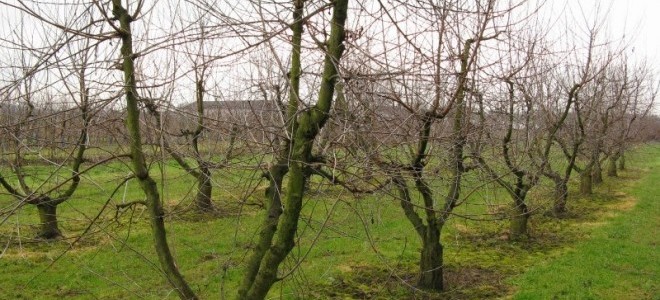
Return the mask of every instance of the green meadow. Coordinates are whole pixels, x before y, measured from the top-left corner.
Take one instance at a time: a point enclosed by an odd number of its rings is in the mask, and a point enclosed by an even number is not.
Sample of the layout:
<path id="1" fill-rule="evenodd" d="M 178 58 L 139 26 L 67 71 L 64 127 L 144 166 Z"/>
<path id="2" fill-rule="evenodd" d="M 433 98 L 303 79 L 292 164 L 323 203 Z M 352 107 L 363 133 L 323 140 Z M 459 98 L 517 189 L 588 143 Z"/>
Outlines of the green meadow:
<path id="1" fill-rule="evenodd" d="M 421 245 L 418 237 L 405 217 L 396 198 L 387 193 L 355 196 L 337 186 L 330 186 L 319 179 L 311 182 L 304 206 L 295 248 L 280 269 L 282 278 L 271 291 L 270 298 L 297 299 L 472 299 L 495 298 L 540 299 L 657 299 L 659 259 L 657 250 L 659 217 L 660 145 L 640 147 L 628 157 L 628 168 L 616 178 L 606 178 L 591 196 L 577 196 L 577 182 L 572 182 L 568 206 L 570 213 L 562 220 L 548 216 L 545 209 L 551 206 L 552 187 L 549 183 L 542 184 L 530 197 L 530 202 L 536 209 L 530 221 L 531 233 L 529 239 L 513 242 L 507 239 L 508 222 L 500 212 L 510 201 L 507 195 L 493 185 L 483 186 L 477 177 L 465 179 L 474 191 L 443 230 L 446 292 L 430 293 L 414 289 Z M 38 228 L 37 210 L 28 204 L 0 217 L 0 299 L 176 299 L 177 295 L 163 277 L 154 251 L 147 213 L 141 205 L 132 203 L 143 198 L 135 180 L 124 181 L 130 172 L 126 163 L 116 161 L 91 170 L 83 176 L 81 187 L 72 198 L 58 207 L 60 226 L 65 238 L 50 242 L 33 240 Z M 233 298 L 248 254 L 254 246 L 264 211 L 262 207 L 266 184 L 258 170 L 215 170 L 213 199 L 217 209 L 215 214 L 199 215 L 191 209 L 195 181 L 173 162 L 151 164 L 151 171 L 157 181 L 167 212 L 168 238 L 180 269 L 194 290 L 203 299 Z M 39 182 L 52 173 L 48 166 L 31 166 L 32 182 Z M 2 193 L 0 203 L 4 211 L 16 206 L 17 201 Z"/>

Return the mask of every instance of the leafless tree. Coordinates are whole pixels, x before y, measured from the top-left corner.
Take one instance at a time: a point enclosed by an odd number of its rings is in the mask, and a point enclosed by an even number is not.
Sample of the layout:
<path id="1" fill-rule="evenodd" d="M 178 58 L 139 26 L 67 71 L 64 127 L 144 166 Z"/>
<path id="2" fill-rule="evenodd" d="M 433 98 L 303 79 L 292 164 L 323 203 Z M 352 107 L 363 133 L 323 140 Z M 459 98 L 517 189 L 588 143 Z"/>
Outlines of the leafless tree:
<path id="1" fill-rule="evenodd" d="M 99 95 L 90 92 L 89 78 L 93 47 L 88 41 L 70 42 L 62 47 L 62 54 L 51 54 L 57 61 L 42 68 L 35 68 L 35 64 L 43 63 L 41 54 L 24 38 L 19 36 L 16 40 L 20 50 L 21 63 L 15 71 L 15 81 L 4 87 L 7 96 L 3 108 L 5 115 L 3 129 L 5 140 L 2 144 L 10 144 L 12 151 L 3 153 L 3 160 L 8 159 L 13 177 L 19 183 L 15 186 L 7 176 L 0 175 L 0 183 L 7 192 L 19 202 L 6 213 L 12 214 L 24 205 L 29 204 L 37 207 L 41 224 L 37 238 L 54 239 L 62 237 L 57 218 L 57 206 L 71 198 L 78 188 L 81 178 L 81 174 L 96 166 L 95 163 L 83 169 L 85 151 L 89 148 L 89 137 L 90 124 L 98 107 L 93 98 Z M 53 167 L 53 172 L 43 177 L 33 173 L 37 170 L 31 165 L 35 163 Z M 65 91 L 61 93 L 53 93 L 52 86 L 59 86 Z M 46 158 L 45 150 L 51 151 L 50 159 Z M 59 177 L 70 171 L 70 176 Z M 70 140 L 71 134 L 77 134 Z M 64 65 L 65 61 L 71 65 Z"/>

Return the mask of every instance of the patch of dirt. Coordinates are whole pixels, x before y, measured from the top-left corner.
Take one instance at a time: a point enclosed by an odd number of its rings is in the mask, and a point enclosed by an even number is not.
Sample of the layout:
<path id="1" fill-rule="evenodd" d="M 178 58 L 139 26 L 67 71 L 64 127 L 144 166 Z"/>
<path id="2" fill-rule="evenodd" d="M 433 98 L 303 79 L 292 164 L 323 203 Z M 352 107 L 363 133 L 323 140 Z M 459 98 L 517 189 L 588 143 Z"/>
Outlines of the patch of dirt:
<path id="1" fill-rule="evenodd" d="M 62 298 L 72 298 L 78 296 L 87 295 L 90 293 L 89 292 L 66 287 L 60 287 L 55 294 L 57 297 Z"/>
<path id="2" fill-rule="evenodd" d="M 445 292 L 424 291 L 416 288 L 417 273 L 411 270 L 389 270 L 379 267 L 364 265 L 340 265 L 338 269 L 342 273 L 329 284 L 309 289 L 315 291 L 303 296 L 315 298 L 336 299 L 478 299 L 499 297 L 508 294 L 508 288 L 504 283 L 504 276 L 495 270 L 476 267 L 466 267 L 446 266 L 444 272 Z"/>
<path id="3" fill-rule="evenodd" d="M 446 291 L 437 295 L 439 299 L 472 299 L 495 298 L 508 294 L 508 286 L 504 283 L 505 275 L 495 270 L 476 267 L 446 267 L 444 273 L 445 287 Z"/>
<path id="4" fill-rule="evenodd" d="M 191 207 L 182 208 L 180 207 L 168 207 L 170 211 L 166 215 L 167 220 L 177 221 L 196 222 L 205 222 L 220 218 L 237 217 L 241 212 L 240 208 L 236 206 L 216 206 L 213 211 L 205 212 L 200 212 Z M 244 214 L 249 212 L 243 211 Z"/>
<path id="5" fill-rule="evenodd" d="M 476 228 L 472 227 L 469 227 L 463 224 L 458 223 L 454 223 L 454 229 L 455 229 L 457 233 L 462 234 L 468 235 L 469 234 L 475 234 L 476 232 Z"/>
<path id="6" fill-rule="evenodd" d="M 51 240 L 46 240 L 21 237 L 20 241 L 14 237 L 10 239 L 0 241 L 2 247 L 0 250 L 1 258 L 16 259 L 22 259 L 29 258 L 38 261 L 49 260 L 59 256 L 64 250 L 68 253 L 74 253 L 87 251 L 95 249 L 100 245 L 108 243 L 111 239 L 109 236 L 97 233 L 89 233 L 78 240 L 78 236 L 69 236 Z M 69 247 L 74 243 L 73 247 Z"/>
<path id="7" fill-rule="evenodd" d="M 637 199 L 629 195 L 620 192 L 616 192 L 614 196 L 618 199 L 617 200 L 609 203 L 606 205 L 608 210 L 616 215 L 617 212 L 622 211 L 629 211 L 635 207 L 637 203 Z"/>

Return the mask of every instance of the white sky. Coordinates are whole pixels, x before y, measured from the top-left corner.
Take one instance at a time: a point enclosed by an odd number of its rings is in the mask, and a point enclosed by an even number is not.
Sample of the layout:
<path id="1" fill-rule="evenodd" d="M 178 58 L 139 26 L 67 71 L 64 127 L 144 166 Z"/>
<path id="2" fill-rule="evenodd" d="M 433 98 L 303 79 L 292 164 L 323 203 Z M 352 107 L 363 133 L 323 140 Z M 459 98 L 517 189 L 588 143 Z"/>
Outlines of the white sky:
<path id="1" fill-rule="evenodd" d="M 628 57 L 637 62 L 646 61 L 654 70 L 656 84 L 660 78 L 657 77 L 660 71 L 660 0 L 546 0 L 547 5 L 552 6 L 562 6 L 568 3 L 567 10 L 573 10 L 574 14 L 579 15 L 580 8 L 592 17 L 596 14 L 595 8 L 600 4 L 601 14 L 607 14 L 607 19 L 605 24 L 607 27 L 607 33 L 611 39 L 620 39 L 625 37 L 625 40 L 629 41 L 629 46 L 627 50 Z M 660 99 L 656 99 L 652 112 L 657 115 L 660 115 Z"/>
<path id="2" fill-rule="evenodd" d="M 660 70 L 660 18 L 657 13 L 660 13 L 660 1 L 656 0 L 613 0 L 610 12 L 610 30 L 615 35 L 615 31 L 626 32 L 626 36 L 630 35 L 633 40 L 634 53 L 647 57 L 648 61 L 654 66 L 656 70 Z M 582 2 L 594 2 L 594 0 L 582 0 Z"/>
<path id="3" fill-rule="evenodd" d="M 626 31 L 631 33 L 634 40 L 633 44 L 635 48 L 635 52 L 639 51 L 641 54 L 646 56 L 656 67 L 660 66 L 660 30 L 660 18 L 657 13 L 660 13 L 660 1 L 656 0 L 617 0 L 613 2 L 611 13 L 612 18 L 611 21 L 612 28 L 621 27 L 626 27 Z"/>
<path id="4" fill-rule="evenodd" d="M 650 65 L 654 68 L 656 76 L 660 70 L 660 15 L 660 0 L 614 0 L 612 4 L 610 24 L 612 29 L 620 28 L 631 34 L 633 48 L 630 52 L 634 51 L 632 57 L 638 58 L 645 57 Z M 657 115 L 660 115 L 660 99 L 656 99 L 653 112 Z"/>
<path id="5" fill-rule="evenodd" d="M 623 38 L 629 41 L 630 45 L 627 49 L 627 56 L 638 62 L 645 59 L 653 68 L 656 74 L 660 74 L 660 15 L 660 0 L 531 0 L 531 2 L 544 2 L 540 14 L 549 17 L 571 14 L 575 17 L 579 17 L 583 11 L 587 18 L 592 18 L 599 13 L 601 18 L 607 14 L 606 21 L 607 31 L 606 35 L 611 39 L 615 40 Z M 4 9 L 0 14 L 5 21 L 1 25 L 11 25 L 12 14 L 17 13 L 12 9 Z M 654 112 L 660 115 L 660 103 L 656 103 Z M 0 26 L 0 32 L 5 35 L 8 26 Z M 29 37 L 30 26 L 26 26 L 26 33 Z M 506 5 L 508 0 L 499 0 Z M 574 29 L 578 27 L 584 24 L 575 24 Z M 600 5 L 600 13 L 595 9 Z M 510 0 L 515 3 L 520 0 Z"/>

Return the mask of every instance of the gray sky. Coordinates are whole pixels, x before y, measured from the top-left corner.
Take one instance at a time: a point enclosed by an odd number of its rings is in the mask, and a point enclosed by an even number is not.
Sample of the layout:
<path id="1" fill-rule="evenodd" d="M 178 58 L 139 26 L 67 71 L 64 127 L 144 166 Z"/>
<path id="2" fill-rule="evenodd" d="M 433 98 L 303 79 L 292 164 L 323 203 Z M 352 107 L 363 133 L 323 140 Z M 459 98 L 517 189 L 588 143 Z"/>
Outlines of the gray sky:
<path id="1" fill-rule="evenodd" d="M 654 70 L 656 83 L 660 78 L 656 77 L 660 71 L 660 15 L 660 0 L 546 0 L 546 4 L 543 8 L 541 14 L 550 13 L 565 9 L 564 13 L 572 14 L 579 19 L 582 10 L 588 18 L 605 18 L 605 33 L 610 40 L 626 40 L 628 45 L 626 52 L 627 56 L 633 61 L 638 62 L 646 61 Z M 653 111 L 655 115 L 660 115 L 660 99 L 656 99 Z M 576 27 L 581 25 L 575 23 Z"/>
<path id="2" fill-rule="evenodd" d="M 654 68 L 656 76 L 660 70 L 660 15 L 660 1 L 656 0 L 614 0 L 612 4 L 610 24 L 612 31 L 621 30 L 631 34 L 633 50 L 632 57 L 639 59 L 645 57 L 650 64 Z M 660 99 L 656 99 L 655 107 L 653 111 L 655 115 L 660 115 Z"/>
<path id="3" fill-rule="evenodd" d="M 660 15 L 660 0 L 531 0 L 531 2 L 545 2 L 540 13 L 548 18 L 565 16 L 565 21 L 580 23 L 566 14 L 572 14 L 574 18 L 579 18 L 583 12 L 587 19 L 597 15 L 601 18 L 606 18 L 605 24 L 606 28 L 605 39 L 617 40 L 623 38 L 630 42 L 626 55 L 634 61 L 639 61 L 645 59 L 654 69 L 657 75 L 660 71 Z M 17 17 L 15 9 L 4 9 L 0 14 L 4 20 L 3 25 L 20 24 L 11 20 Z M 32 26 L 18 26 L 25 29 L 24 35 L 29 37 L 34 35 Z M 9 26 L 0 26 L 0 33 L 6 36 Z M 660 104 L 656 103 L 654 112 L 660 115 Z M 573 29 L 579 28 L 582 24 L 574 24 Z M 565 28 L 562 23 L 556 28 Z M 499 0 L 506 5 L 507 0 Z M 599 5 L 601 10 L 596 9 Z"/>
<path id="4" fill-rule="evenodd" d="M 656 71 L 660 69 L 660 16 L 657 15 L 660 13 L 660 1 L 656 0 L 614 0 L 612 3 L 610 23 L 610 28 L 614 34 L 617 30 L 632 35 L 634 51 L 642 56 L 646 56 L 650 63 L 655 66 Z M 583 2 L 592 2 L 592 0 Z"/>

